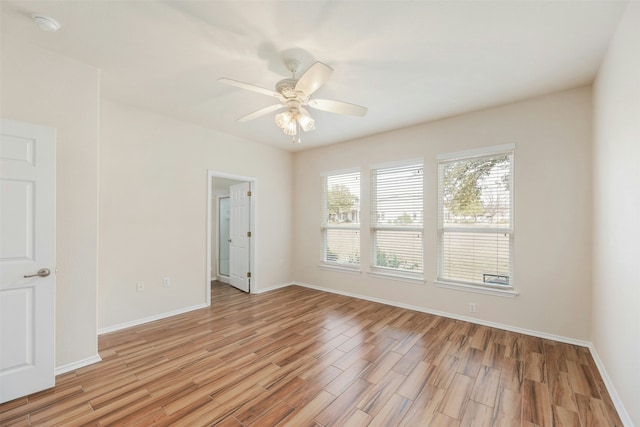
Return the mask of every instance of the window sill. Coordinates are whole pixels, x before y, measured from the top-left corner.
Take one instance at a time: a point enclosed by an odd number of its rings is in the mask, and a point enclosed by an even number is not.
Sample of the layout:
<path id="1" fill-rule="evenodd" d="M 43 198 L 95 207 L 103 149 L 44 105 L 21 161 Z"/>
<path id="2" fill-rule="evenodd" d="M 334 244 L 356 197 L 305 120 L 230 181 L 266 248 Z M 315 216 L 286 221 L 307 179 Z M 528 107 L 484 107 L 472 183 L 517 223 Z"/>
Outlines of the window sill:
<path id="1" fill-rule="evenodd" d="M 423 277 L 419 276 L 404 275 L 396 273 L 376 271 L 371 271 L 367 273 L 373 277 L 388 279 L 410 283 L 416 284 L 420 284 L 424 285 L 426 283 Z"/>
<path id="2" fill-rule="evenodd" d="M 355 274 L 359 275 L 363 272 L 358 268 L 360 267 L 349 267 L 336 265 L 324 264 L 320 264 L 317 268 L 324 270 L 341 272 L 351 274 Z"/>
<path id="3" fill-rule="evenodd" d="M 497 296 L 507 298 L 516 298 L 519 294 L 518 292 L 512 289 L 501 289 L 490 287 L 486 287 L 473 285 L 461 284 L 452 282 L 448 282 L 436 280 L 434 282 L 438 287 L 448 289 L 458 290 L 468 292 L 484 294 Z"/>

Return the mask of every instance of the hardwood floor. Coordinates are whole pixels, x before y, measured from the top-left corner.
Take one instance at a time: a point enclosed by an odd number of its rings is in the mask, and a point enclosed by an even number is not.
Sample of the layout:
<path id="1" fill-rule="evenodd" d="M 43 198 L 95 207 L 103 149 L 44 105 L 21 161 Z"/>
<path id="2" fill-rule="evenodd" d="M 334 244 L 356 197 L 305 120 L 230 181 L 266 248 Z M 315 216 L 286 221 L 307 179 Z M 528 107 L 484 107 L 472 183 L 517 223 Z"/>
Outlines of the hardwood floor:
<path id="1" fill-rule="evenodd" d="M 179 425 L 190 426 L 498 426 L 623 426 L 587 349 L 575 346 L 295 286 L 257 295 L 246 294 L 214 281 L 211 307 L 99 337 L 101 362 L 57 377 L 56 388 L 0 405 L 0 425 L 131 426 Z"/>

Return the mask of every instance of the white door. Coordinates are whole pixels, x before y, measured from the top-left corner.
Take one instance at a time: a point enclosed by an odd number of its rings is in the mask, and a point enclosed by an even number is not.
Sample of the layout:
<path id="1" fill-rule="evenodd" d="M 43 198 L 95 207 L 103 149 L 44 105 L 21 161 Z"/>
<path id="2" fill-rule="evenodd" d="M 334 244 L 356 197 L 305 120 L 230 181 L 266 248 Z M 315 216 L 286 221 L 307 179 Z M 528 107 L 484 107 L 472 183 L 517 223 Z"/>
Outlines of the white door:
<path id="1" fill-rule="evenodd" d="M 0 123 L 0 391 L 0 403 L 4 402 L 55 386 L 54 365 L 54 287 L 55 251 L 55 129 L 2 119 Z"/>
<path id="2" fill-rule="evenodd" d="M 230 262 L 230 284 L 235 287 L 245 292 L 249 292 L 249 252 L 250 212 L 250 184 L 247 182 L 230 186 L 230 242 L 229 246 Z"/>

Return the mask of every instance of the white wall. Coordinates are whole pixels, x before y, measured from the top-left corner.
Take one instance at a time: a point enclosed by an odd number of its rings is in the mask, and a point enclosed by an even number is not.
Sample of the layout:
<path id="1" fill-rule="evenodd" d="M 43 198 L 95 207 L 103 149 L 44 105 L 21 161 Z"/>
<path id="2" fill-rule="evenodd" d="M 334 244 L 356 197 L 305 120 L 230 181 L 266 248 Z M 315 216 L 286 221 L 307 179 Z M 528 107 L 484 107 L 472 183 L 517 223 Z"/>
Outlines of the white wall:
<path id="1" fill-rule="evenodd" d="M 640 308 L 640 49 L 640 2 L 630 2 L 601 67 L 594 88 L 594 238 L 592 342 L 634 424 L 640 427 Z"/>
<path id="2" fill-rule="evenodd" d="M 207 170 L 256 178 L 256 269 L 253 283 L 260 289 L 285 283 L 290 280 L 292 201 L 292 154 L 275 148 L 255 143 L 109 101 L 101 101 L 100 189 L 99 328 L 106 328 L 205 303 L 207 222 Z M 163 288 L 161 279 L 166 276 L 171 277 L 171 288 Z M 145 282 L 145 292 L 136 292 L 137 281 Z"/>
<path id="3" fill-rule="evenodd" d="M 97 356 L 96 321 L 97 237 L 97 177 L 98 163 L 99 69 L 89 66 L 3 35 L 1 49 L 1 117 L 55 127 L 57 131 L 56 197 L 56 251 L 58 272 L 56 276 L 56 367 L 63 366 Z"/>
<path id="4" fill-rule="evenodd" d="M 469 302 L 476 302 L 478 319 L 585 341 L 590 337 L 591 287 L 591 87 L 585 87 L 353 141 L 297 153 L 294 158 L 294 280 L 314 285 L 463 316 L 471 316 L 467 308 Z M 513 299 L 438 288 L 433 284 L 437 271 L 437 155 L 443 153 L 515 142 L 515 288 L 521 295 Z M 368 230 L 368 168 L 372 164 L 421 157 L 425 160 L 425 286 L 373 277 L 366 273 L 370 263 L 369 232 L 362 232 L 361 258 L 364 274 L 356 275 L 318 269 L 321 244 L 320 174 L 324 171 L 360 167 L 362 175 L 362 230 Z"/>

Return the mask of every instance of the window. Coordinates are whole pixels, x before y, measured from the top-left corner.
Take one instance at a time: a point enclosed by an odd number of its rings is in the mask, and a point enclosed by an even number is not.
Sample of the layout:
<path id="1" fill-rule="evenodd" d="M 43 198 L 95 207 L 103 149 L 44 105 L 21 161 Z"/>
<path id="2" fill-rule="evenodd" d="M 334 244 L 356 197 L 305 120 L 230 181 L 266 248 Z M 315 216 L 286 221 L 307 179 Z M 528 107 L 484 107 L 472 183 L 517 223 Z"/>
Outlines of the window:
<path id="1" fill-rule="evenodd" d="M 442 282 L 506 290 L 512 289 L 513 241 L 513 167 L 514 145 L 508 145 L 486 149 L 439 156 L 439 266 L 438 281 Z"/>
<path id="2" fill-rule="evenodd" d="M 371 226 L 373 250 L 372 266 L 375 271 L 400 275 L 422 277 L 423 269 L 423 160 L 371 168 Z"/>
<path id="3" fill-rule="evenodd" d="M 347 172 L 336 174 L 328 174 L 322 177 L 323 185 L 323 210 L 322 214 L 323 222 L 321 229 L 323 234 L 323 245 L 322 260 L 324 264 L 339 267 L 357 268 L 360 263 L 360 172 Z"/>

